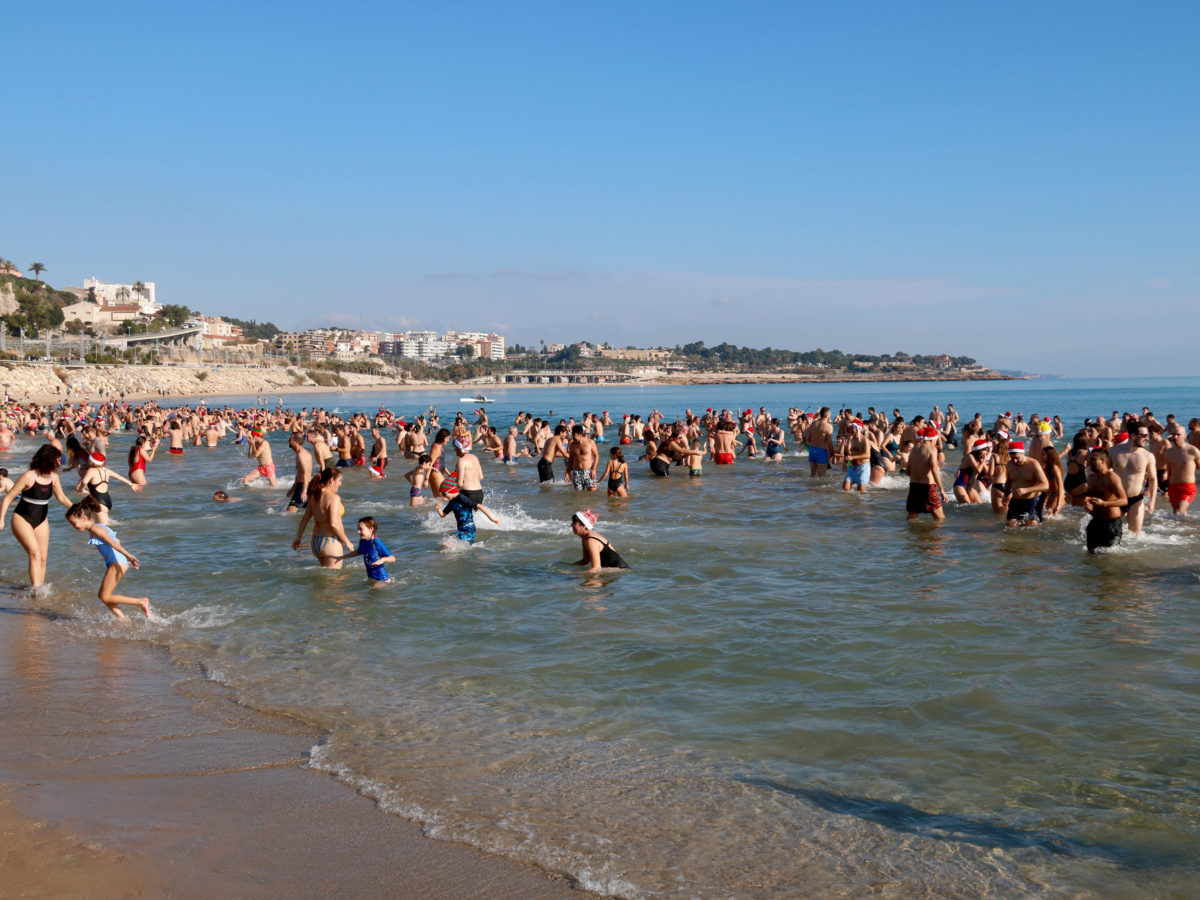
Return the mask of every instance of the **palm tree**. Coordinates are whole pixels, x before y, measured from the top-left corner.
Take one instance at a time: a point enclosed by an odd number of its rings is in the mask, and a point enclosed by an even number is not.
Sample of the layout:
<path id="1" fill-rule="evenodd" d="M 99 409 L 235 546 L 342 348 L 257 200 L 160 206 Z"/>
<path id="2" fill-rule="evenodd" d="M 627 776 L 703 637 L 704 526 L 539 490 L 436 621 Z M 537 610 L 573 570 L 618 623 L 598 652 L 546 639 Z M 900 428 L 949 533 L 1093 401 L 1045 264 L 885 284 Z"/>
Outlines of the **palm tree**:
<path id="1" fill-rule="evenodd" d="M 139 280 L 133 285 L 133 290 L 143 301 L 146 288 L 145 284 Z"/>
<path id="2" fill-rule="evenodd" d="M 34 272 L 36 280 L 40 282 L 40 276 L 41 272 L 45 271 L 46 267 L 42 262 L 34 262 L 29 266 L 28 271 Z"/>
<path id="3" fill-rule="evenodd" d="M 128 287 L 121 285 L 116 292 L 115 297 L 119 304 L 128 300 L 130 296 L 130 292 Z"/>

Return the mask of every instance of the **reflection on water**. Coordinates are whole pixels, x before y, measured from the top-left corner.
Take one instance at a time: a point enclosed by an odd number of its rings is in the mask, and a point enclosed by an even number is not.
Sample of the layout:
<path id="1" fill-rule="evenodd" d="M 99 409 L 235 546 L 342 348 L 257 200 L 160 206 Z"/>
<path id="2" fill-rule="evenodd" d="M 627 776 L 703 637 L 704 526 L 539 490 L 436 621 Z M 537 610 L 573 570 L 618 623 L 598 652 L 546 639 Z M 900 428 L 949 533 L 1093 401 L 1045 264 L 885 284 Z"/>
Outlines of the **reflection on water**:
<path id="1" fill-rule="evenodd" d="M 57 587 L 37 608 L 67 618 L 41 626 L 157 641 L 194 660 L 253 705 L 294 714 L 330 732 L 313 761 L 441 835 L 574 873 L 581 882 L 626 896 L 792 896 L 810 892 L 858 895 L 888 882 L 900 892 L 1016 896 L 1037 893 L 1172 891 L 1194 882 L 1198 830 L 1193 786 L 1200 777 L 1197 630 L 1200 626 L 1197 524 L 1160 515 L 1116 554 L 1086 555 L 1078 509 L 1035 529 L 1008 532 L 987 507 L 949 507 L 945 524 L 905 522 L 903 478 L 857 497 L 807 475 L 806 457 L 707 468 L 703 479 L 653 479 L 631 458 L 632 497 L 612 503 L 536 483 L 535 466 L 484 464 L 488 500 L 502 524 L 481 521 L 477 546 L 463 549 L 429 507 L 410 508 L 402 478 L 373 483 L 351 471 L 342 492 L 348 521 L 370 513 L 397 559 L 393 585 L 369 586 L 359 560 L 334 573 L 289 550 L 297 520 L 281 514 L 285 488 L 240 487 L 245 457 L 228 445 L 152 471 L 144 495 L 117 497 L 121 532 L 145 557 L 129 584 L 149 594 L 164 623 L 122 627 L 94 600 L 100 564 L 66 533 L 54 534 L 50 574 Z M 685 389 L 610 389 L 610 394 L 507 392 L 490 412 L 500 422 L 517 409 L 659 409 L 810 406 L 817 385 L 798 392 L 700 401 Z M 632 569 L 591 576 L 571 566 L 580 546 L 564 524 L 580 506 L 591 506 Z M 868 401 L 920 413 L 955 397 L 927 384 Z M 1019 386 L 1052 412 L 1113 405 L 1040 386 Z M 8 574 L 24 570 L 19 547 L 0 537 L 0 564 Z M 967 391 L 958 408 L 993 410 L 991 388 Z M 412 412 L 432 401 L 417 394 L 384 398 L 393 409 Z M 245 500 L 215 509 L 206 500 L 220 486 Z"/>

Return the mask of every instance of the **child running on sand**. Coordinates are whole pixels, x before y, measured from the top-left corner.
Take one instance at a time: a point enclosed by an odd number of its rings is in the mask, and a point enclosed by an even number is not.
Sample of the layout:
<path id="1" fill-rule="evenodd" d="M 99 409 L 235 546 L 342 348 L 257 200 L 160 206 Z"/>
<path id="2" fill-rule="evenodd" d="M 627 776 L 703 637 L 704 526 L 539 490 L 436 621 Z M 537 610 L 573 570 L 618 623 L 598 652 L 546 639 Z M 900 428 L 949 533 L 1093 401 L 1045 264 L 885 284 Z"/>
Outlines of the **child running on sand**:
<path id="1" fill-rule="evenodd" d="M 443 518 L 452 513 L 455 517 L 457 525 L 457 538 L 470 544 L 475 542 L 476 528 L 474 520 L 474 513 L 477 509 L 493 522 L 498 524 L 500 520 L 493 515 L 487 508 L 462 495 L 459 491 L 457 483 L 457 473 L 450 473 L 445 478 L 441 486 L 442 495 L 449 500 L 437 509 L 438 516 Z"/>
<path id="2" fill-rule="evenodd" d="M 377 536 L 377 521 L 369 516 L 358 519 L 357 530 L 360 539 L 356 549 L 339 557 L 343 560 L 361 556 L 364 560 L 368 578 L 382 583 L 389 583 L 393 580 L 386 568 L 386 564 L 397 561 L 388 548 Z"/>
<path id="3" fill-rule="evenodd" d="M 149 598 L 134 598 L 113 593 L 130 564 L 137 570 L 140 564 L 136 557 L 122 546 L 110 527 L 97 521 L 101 508 L 97 501 L 89 496 L 69 508 L 66 513 L 67 520 L 76 530 L 90 534 L 89 545 L 96 546 L 107 567 L 97 596 L 116 617 L 124 619 L 125 615 L 118 607 L 122 605 L 136 606 L 149 618 Z"/>

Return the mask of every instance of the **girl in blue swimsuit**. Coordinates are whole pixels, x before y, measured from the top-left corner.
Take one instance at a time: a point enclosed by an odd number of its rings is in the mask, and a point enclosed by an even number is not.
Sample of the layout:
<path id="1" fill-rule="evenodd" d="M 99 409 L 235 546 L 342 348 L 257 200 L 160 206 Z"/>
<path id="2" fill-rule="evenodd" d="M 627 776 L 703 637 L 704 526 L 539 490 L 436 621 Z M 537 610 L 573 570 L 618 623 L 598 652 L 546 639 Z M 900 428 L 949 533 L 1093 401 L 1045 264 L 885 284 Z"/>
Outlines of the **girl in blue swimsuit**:
<path id="1" fill-rule="evenodd" d="M 149 619 L 149 598 L 135 598 L 113 593 L 130 565 L 136 569 L 140 567 L 136 557 L 123 547 L 110 527 L 97 521 L 102 508 L 93 497 L 89 496 L 70 507 L 66 514 L 67 521 L 78 531 L 87 532 L 90 536 L 89 545 L 96 546 L 106 565 L 106 570 L 98 594 L 100 600 L 118 618 L 127 618 L 118 606 L 127 605 L 138 607 Z"/>

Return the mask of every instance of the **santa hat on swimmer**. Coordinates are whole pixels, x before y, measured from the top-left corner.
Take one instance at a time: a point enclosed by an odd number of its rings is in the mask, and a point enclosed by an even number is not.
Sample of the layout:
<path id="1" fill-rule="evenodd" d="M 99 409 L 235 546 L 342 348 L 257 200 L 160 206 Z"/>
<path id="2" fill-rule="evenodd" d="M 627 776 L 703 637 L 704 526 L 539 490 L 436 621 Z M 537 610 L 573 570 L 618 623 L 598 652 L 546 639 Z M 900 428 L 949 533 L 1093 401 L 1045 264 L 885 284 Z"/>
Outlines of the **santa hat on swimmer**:
<path id="1" fill-rule="evenodd" d="M 573 521 L 579 522 L 585 529 L 589 531 L 593 530 L 598 519 L 598 515 L 590 509 L 576 511 L 573 516 Z"/>
<path id="2" fill-rule="evenodd" d="M 1120 432 L 1114 439 L 1114 446 L 1116 446 L 1125 443 L 1129 440 L 1129 432 Z"/>
<path id="3" fill-rule="evenodd" d="M 941 435 L 937 428 L 931 426 L 922 430 L 921 435 L 922 439 L 926 441 L 934 441 Z"/>
<path id="4" fill-rule="evenodd" d="M 984 450 L 989 447 L 989 442 L 985 439 L 979 439 L 974 442 L 972 446 L 972 452 Z"/>
<path id="5" fill-rule="evenodd" d="M 92 452 L 89 456 L 89 461 L 96 466 L 102 466 L 105 464 L 106 458 L 102 453 L 96 452 Z"/>
<path id="6" fill-rule="evenodd" d="M 1011 441 L 1008 447 L 1010 453 L 1018 453 L 1025 454 L 1025 445 L 1024 441 Z"/>

